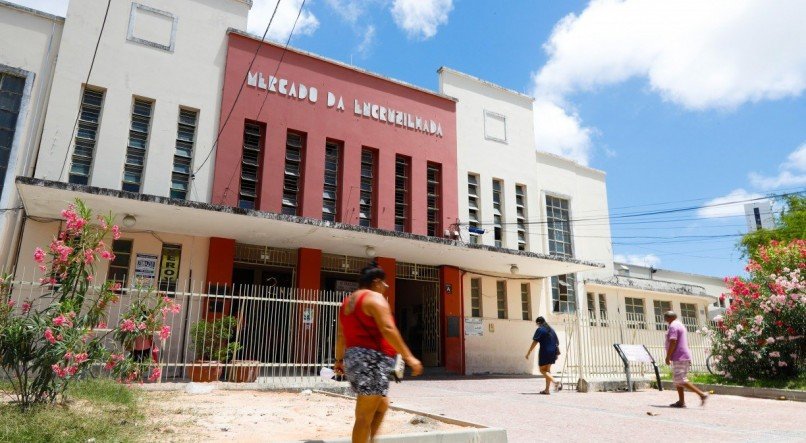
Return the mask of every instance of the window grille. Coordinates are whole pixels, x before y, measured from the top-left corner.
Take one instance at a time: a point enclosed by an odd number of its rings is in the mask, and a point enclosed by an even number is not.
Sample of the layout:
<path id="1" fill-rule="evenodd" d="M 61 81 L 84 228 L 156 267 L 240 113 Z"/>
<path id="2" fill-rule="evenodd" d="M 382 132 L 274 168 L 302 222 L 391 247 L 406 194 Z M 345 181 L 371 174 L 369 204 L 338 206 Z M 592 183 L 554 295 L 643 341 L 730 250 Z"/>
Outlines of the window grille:
<path id="1" fill-rule="evenodd" d="M 238 207 L 245 209 L 258 209 L 259 205 L 259 197 L 262 165 L 263 157 L 262 153 L 264 136 L 264 127 L 256 123 L 246 123 L 244 127 L 244 136 L 241 166 L 241 176 L 239 190 L 239 196 Z"/>
<path id="2" fill-rule="evenodd" d="M 188 189 L 191 177 L 192 159 L 197 123 L 197 112 L 190 110 L 180 108 L 179 115 L 175 153 L 170 194 L 172 198 L 182 199 L 186 199 L 188 195 Z"/>
<path id="3" fill-rule="evenodd" d="M 102 110 L 104 95 L 102 91 L 85 88 L 82 95 L 81 106 L 77 131 L 74 142 L 74 148 L 69 176 L 69 183 L 85 185 L 89 184 L 89 178 L 93 162 L 99 127 L 100 117 Z"/>
<path id="4" fill-rule="evenodd" d="M 140 193 L 141 189 L 148 145 L 149 133 L 153 106 L 153 102 L 141 99 L 135 99 L 131 116 L 131 123 L 125 161 L 122 185 L 122 189 L 126 191 Z"/>

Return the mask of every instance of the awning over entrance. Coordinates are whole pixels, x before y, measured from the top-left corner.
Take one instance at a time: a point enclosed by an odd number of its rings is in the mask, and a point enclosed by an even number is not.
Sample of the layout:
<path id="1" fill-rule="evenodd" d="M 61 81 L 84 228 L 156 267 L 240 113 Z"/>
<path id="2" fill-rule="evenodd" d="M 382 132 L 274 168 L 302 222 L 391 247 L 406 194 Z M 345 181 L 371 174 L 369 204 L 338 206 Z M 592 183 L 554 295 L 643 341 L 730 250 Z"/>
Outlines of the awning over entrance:
<path id="1" fill-rule="evenodd" d="M 288 248 L 315 248 L 328 253 L 352 256 L 365 256 L 366 247 L 373 247 L 376 255 L 402 261 L 434 266 L 447 265 L 470 271 L 508 276 L 513 265 L 517 266 L 517 276 L 546 277 L 603 268 L 602 264 L 548 255 L 510 250 L 480 245 L 470 245 L 459 241 L 322 221 L 314 219 L 167 198 L 18 176 L 16 182 L 26 211 L 30 216 L 59 218 L 62 209 L 76 198 L 80 198 L 97 213 L 113 212 L 119 222 L 128 213 L 137 219 L 132 229 L 140 231 L 147 230 L 205 237 L 219 237 L 233 239 L 237 242 Z"/>

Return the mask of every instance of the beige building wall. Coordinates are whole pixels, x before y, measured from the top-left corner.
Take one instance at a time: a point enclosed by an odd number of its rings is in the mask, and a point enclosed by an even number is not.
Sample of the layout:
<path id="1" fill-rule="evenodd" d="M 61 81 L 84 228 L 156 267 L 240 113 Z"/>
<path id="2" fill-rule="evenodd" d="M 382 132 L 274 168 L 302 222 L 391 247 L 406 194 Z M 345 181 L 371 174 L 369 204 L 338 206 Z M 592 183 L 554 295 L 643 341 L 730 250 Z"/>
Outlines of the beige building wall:
<path id="1" fill-rule="evenodd" d="M 193 150 L 193 170 L 199 169 L 217 136 L 225 62 L 228 28 L 245 29 L 250 0 L 115 0 L 111 6 L 88 84 L 105 92 L 89 185 L 121 190 L 134 97 L 154 101 L 140 193 L 161 196 L 169 196 L 180 107 L 198 111 L 196 138 Z M 102 0 L 70 1 L 60 56 L 57 66 L 36 174 L 37 178 L 62 181 L 68 180 L 74 143 L 72 130 L 105 12 L 106 2 Z M 199 171 L 190 189 L 189 200 L 210 201 L 214 153 Z"/>
<path id="2" fill-rule="evenodd" d="M 13 182 L 18 175 L 31 175 L 36 158 L 36 150 L 39 145 L 41 130 L 44 121 L 46 106 L 51 89 L 51 84 L 65 19 L 0 0 L 0 42 L 4 42 L 0 51 L 0 73 L 24 79 L 25 83 L 10 152 L 7 171 L 0 200 L 0 208 L 21 208 L 21 201 Z M 21 210 L 0 211 L 0 271 L 10 271 L 13 266 L 13 252 L 18 242 L 18 237 L 24 214 Z"/>

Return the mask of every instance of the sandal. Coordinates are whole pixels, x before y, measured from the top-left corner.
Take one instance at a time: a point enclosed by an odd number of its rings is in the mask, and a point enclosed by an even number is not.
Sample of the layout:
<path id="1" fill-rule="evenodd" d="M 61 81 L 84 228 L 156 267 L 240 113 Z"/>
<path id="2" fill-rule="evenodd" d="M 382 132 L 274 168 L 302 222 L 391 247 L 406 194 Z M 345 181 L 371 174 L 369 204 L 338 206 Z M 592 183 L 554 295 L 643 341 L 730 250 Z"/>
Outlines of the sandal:
<path id="1" fill-rule="evenodd" d="M 539 394 L 544 395 L 550 395 L 550 392 L 546 390 L 542 391 L 540 391 Z"/>
<path id="2" fill-rule="evenodd" d="M 555 389 L 557 392 L 562 391 L 563 387 L 563 386 L 562 382 L 554 382 L 554 385 Z"/>
<path id="3" fill-rule="evenodd" d="M 678 401 L 677 402 L 670 404 L 669 407 L 674 408 L 686 408 L 686 407 L 685 403 L 680 403 L 682 402 Z"/>
<path id="4" fill-rule="evenodd" d="M 704 407 L 709 397 L 709 394 L 704 394 L 701 398 L 701 407 Z"/>

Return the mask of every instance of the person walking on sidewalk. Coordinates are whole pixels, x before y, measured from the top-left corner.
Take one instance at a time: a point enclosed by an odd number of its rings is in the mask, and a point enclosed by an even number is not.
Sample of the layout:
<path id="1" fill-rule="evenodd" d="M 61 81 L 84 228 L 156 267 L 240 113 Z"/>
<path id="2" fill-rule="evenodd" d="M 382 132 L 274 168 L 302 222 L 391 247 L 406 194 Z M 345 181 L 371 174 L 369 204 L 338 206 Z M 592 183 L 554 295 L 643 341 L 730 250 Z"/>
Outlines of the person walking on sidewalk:
<path id="1" fill-rule="evenodd" d="M 389 378 L 395 364 L 394 360 L 396 353 L 401 354 L 406 364 L 411 368 L 413 376 L 421 375 L 423 368 L 421 362 L 415 358 L 401 336 L 394 322 L 389 304 L 384 294 L 388 288 L 385 272 L 373 262 L 362 270 L 359 276 L 359 289 L 344 299 L 339 314 L 335 355 L 336 359 L 335 373 L 345 374 L 357 396 L 355 412 L 355 421 L 352 434 L 352 443 L 366 443 L 375 437 L 389 407 L 387 395 L 389 387 Z"/>
<path id="2" fill-rule="evenodd" d="M 542 316 L 535 319 L 538 326 L 534 334 L 533 340 L 529 349 L 526 354 L 526 359 L 529 360 L 531 353 L 538 344 L 540 345 L 538 355 L 538 362 L 540 373 L 544 376 L 546 383 L 546 388 L 539 393 L 545 395 L 550 395 L 550 389 L 551 383 L 554 383 L 557 390 L 562 390 L 562 384 L 557 382 L 555 378 L 550 374 L 551 365 L 555 363 L 560 353 L 559 340 L 554 330 L 550 327 Z"/>
<path id="3" fill-rule="evenodd" d="M 675 408 L 686 408 L 684 392 L 686 387 L 697 394 L 701 400 L 701 405 L 705 405 L 708 395 L 699 389 L 690 382 L 687 377 L 688 372 L 691 365 L 691 355 L 687 343 L 687 331 L 685 327 L 681 322 L 677 320 L 677 315 L 674 311 L 669 311 L 664 314 L 664 319 L 668 324 L 668 329 L 666 337 L 666 352 L 665 363 L 671 366 L 673 373 L 673 381 L 678 392 L 679 400 L 669 406 Z"/>

